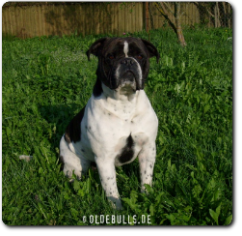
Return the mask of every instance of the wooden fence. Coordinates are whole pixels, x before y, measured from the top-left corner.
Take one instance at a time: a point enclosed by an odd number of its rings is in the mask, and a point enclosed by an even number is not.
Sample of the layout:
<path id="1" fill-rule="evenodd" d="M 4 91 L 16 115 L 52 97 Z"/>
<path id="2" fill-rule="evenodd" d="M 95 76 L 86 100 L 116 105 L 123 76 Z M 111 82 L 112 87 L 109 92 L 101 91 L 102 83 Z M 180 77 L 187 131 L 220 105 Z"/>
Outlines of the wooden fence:
<path id="1" fill-rule="evenodd" d="M 95 3 L 91 2 L 83 3 L 74 3 L 70 4 L 66 3 L 42 3 L 15 3 L 6 3 L 2 8 L 2 30 L 3 34 L 8 34 L 17 36 L 21 38 L 24 38 L 47 35 L 69 35 L 74 33 L 86 35 L 93 34 L 107 34 L 109 33 L 117 35 L 128 32 L 130 33 L 140 31 L 144 29 L 146 24 L 145 19 L 145 2 L 125 3 Z M 181 24 L 189 26 L 202 23 L 207 25 L 209 27 L 214 27 L 215 26 L 211 16 L 206 11 L 206 14 L 192 2 L 181 3 L 181 8 L 184 13 L 181 18 Z M 149 29 L 155 29 L 163 27 L 168 24 L 162 15 L 159 13 L 152 2 L 149 5 Z M 227 13 L 229 16 L 229 22 L 228 27 L 232 27 L 232 12 L 231 7 L 228 3 Z"/>

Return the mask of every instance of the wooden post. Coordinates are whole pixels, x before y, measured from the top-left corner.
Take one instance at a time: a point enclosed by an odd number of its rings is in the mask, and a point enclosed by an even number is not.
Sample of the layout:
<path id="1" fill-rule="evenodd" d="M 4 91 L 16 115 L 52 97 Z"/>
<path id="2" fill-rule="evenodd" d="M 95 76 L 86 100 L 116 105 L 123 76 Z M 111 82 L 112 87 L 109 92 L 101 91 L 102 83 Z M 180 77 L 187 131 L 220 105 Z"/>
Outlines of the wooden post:
<path id="1" fill-rule="evenodd" d="M 177 36 L 180 43 L 184 48 L 186 45 L 185 39 L 182 31 L 181 23 L 180 16 L 181 18 L 181 13 L 180 11 L 181 7 L 180 3 L 175 3 L 175 14 L 176 30 Z"/>
<path id="2" fill-rule="evenodd" d="M 228 27 L 231 28 L 232 28 L 232 16 L 230 16 L 231 11 L 231 7 L 229 3 L 228 5 L 228 17 L 229 15 L 228 23 Z"/>
<path id="3" fill-rule="evenodd" d="M 220 20 L 221 20 L 220 17 L 221 19 L 220 14 L 219 4 L 220 3 L 216 2 L 217 10 L 217 19 L 218 17 L 217 24 L 218 22 L 218 27 L 221 27 L 221 23 Z"/>

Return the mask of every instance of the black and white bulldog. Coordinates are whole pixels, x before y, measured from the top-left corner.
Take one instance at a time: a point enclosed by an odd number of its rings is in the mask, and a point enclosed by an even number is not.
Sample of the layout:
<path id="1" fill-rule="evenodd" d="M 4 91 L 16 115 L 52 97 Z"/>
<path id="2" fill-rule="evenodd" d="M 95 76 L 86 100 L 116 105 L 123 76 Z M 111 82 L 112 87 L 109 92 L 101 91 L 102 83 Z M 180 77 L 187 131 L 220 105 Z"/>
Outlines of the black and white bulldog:
<path id="1" fill-rule="evenodd" d="M 156 149 L 155 140 L 157 135 L 158 123 L 158 119 L 144 90 L 144 83 L 149 71 L 149 58 L 155 56 L 158 62 L 159 58 L 159 54 L 156 48 L 149 42 L 145 40 L 136 38 L 129 37 L 127 38 L 102 38 L 93 43 L 87 53 L 89 61 L 91 53 L 98 57 L 98 67 L 96 72 L 97 78 L 92 95 L 87 104 L 70 122 L 60 142 L 60 158 L 64 165 L 63 171 L 67 176 L 71 177 L 74 170 L 75 175 L 80 178 L 82 173 L 86 172 L 92 162 L 95 162 L 100 176 L 100 180 L 107 197 L 118 210 L 122 207 L 116 181 L 116 177 L 115 166 L 121 166 L 132 162 L 138 156 L 140 168 L 141 186 L 141 191 L 145 190 L 144 184 L 151 185 L 156 154 Z"/>

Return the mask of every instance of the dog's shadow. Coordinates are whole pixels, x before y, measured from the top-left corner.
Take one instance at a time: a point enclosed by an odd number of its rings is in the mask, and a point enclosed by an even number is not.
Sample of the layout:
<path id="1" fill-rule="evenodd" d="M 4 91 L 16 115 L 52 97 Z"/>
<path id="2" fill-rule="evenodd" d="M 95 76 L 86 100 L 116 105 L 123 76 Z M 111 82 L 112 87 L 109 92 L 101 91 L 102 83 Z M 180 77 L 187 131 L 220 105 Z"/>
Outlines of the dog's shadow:
<path id="1" fill-rule="evenodd" d="M 50 139 L 51 149 L 55 150 L 57 146 L 59 149 L 59 143 L 61 138 L 65 131 L 65 130 L 69 123 L 72 119 L 82 108 L 81 104 L 73 103 L 67 103 L 69 104 L 47 105 L 39 105 L 38 108 L 42 118 L 48 123 L 51 128 L 52 132 L 51 138 Z"/>

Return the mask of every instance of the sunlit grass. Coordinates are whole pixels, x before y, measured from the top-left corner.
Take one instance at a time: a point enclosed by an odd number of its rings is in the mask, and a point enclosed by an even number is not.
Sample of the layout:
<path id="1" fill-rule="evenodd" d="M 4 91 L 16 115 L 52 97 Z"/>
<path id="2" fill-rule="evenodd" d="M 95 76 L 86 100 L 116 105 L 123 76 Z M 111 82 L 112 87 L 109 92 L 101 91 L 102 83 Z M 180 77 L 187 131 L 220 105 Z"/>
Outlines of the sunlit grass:
<path id="1" fill-rule="evenodd" d="M 152 225 L 228 225 L 232 219 L 232 42 L 229 38 L 233 35 L 230 29 L 197 29 L 193 30 L 187 29 L 184 33 L 188 46 L 184 48 L 180 47 L 175 36 L 171 30 L 155 30 L 150 32 L 150 40 L 159 50 L 161 58 L 158 64 L 152 58 L 149 77 L 145 89 L 160 121 L 157 139 L 157 159 L 155 167 L 153 188 L 148 188 L 148 195 L 140 194 L 138 161 L 117 170 L 117 178 L 119 191 L 123 200 L 124 209 L 120 212 L 115 212 L 109 205 L 100 184 L 98 173 L 92 170 L 80 181 L 69 183 L 60 170 L 60 165 L 58 161 L 59 141 L 69 121 L 84 106 L 91 95 L 94 82 L 97 59 L 92 57 L 90 63 L 85 56 L 86 50 L 96 39 L 103 36 L 88 36 L 84 38 L 76 36 L 62 37 L 45 37 L 22 40 L 7 37 L 3 39 L 2 69 L 3 67 L 2 111 L 3 197 L 3 221 L 9 225 L 88 225 L 82 221 L 83 216 L 120 214 L 128 216 L 137 215 L 137 221 L 141 220 L 141 214 L 151 215 Z M 33 155 L 33 161 L 27 162 L 18 160 L 20 154 Z M 136 37 L 149 38 L 145 32 L 132 34 Z"/>

